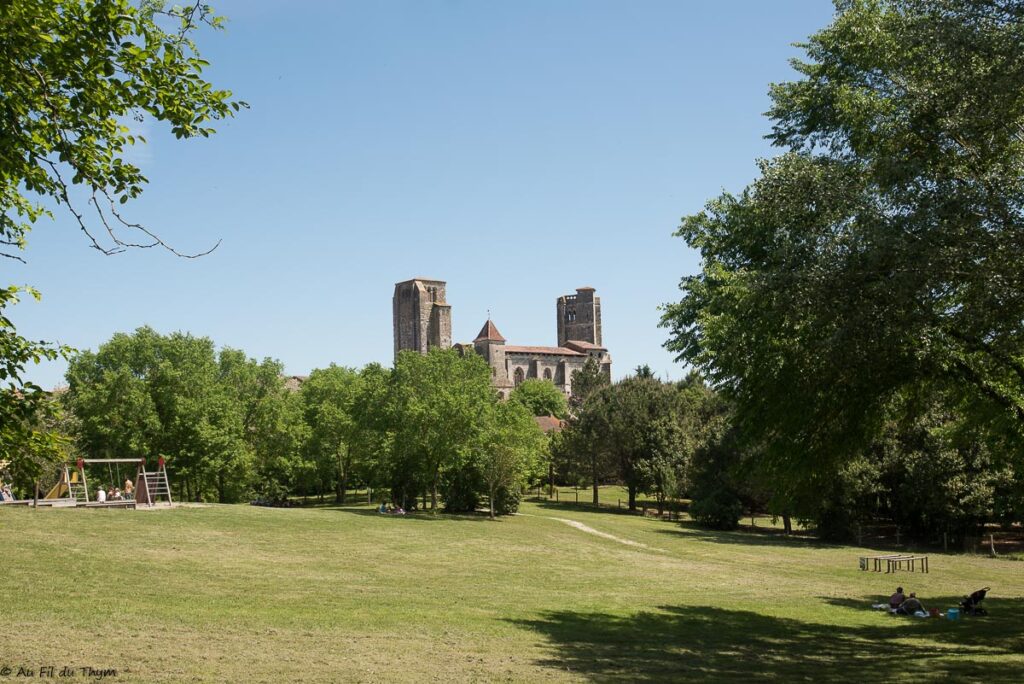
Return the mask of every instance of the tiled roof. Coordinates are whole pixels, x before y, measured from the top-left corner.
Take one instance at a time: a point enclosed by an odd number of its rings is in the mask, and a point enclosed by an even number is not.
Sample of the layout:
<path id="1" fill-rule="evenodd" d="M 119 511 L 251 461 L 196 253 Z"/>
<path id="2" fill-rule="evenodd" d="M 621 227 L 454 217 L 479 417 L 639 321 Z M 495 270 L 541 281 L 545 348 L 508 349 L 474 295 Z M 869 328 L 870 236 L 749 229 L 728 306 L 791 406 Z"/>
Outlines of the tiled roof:
<path id="1" fill-rule="evenodd" d="M 582 353 L 565 347 L 525 346 L 518 346 L 506 345 L 505 350 L 506 354 L 512 353 L 533 354 L 544 354 L 566 356 L 585 356 Z"/>
<path id="2" fill-rule="evenodd" d="M 568 340 L 565 346 L 572 348 L 587 349 L 602 350 L 606 351 L 608 348 L 588 342 L 576 340 Z"/>
<path id="3" fill-rule="evenodd" d="M 534 420 L 544 433 L 557 432 L 561 432 L 564 428 L 566 422 L 553 416 L 535 416 Z"/>
<path id="4" fill-rule="evenodd" d="M 489 318 L 474 341 L 474 342 L 483 341 L 481 340 L 491 341 L 506 342 L 505 338 L 499 332 L 496 327 Z"/>

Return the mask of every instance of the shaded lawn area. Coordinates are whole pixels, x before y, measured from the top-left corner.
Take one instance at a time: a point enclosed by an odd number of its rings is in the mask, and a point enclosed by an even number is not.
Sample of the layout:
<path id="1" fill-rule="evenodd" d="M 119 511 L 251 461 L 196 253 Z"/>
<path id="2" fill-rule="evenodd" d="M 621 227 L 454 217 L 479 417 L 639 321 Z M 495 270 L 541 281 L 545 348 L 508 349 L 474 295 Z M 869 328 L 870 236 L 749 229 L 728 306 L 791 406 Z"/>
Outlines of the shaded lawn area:
<path id="1" fill-rule="evenodd" d="M 521 516 L 490 522 L 483 516 L 381 516 L 365 505 L 291 509 L 221 506 L 154 511 L 0 509 L 0 665 L 48 664 L 118 668 L 118 681 L 634 681 L 723 680 L 828 681 L 860 678 L 885 681 L 904 673 L 925 680 L 1024 681 L 1024 563 L 971 556 L 932 554 L 932 573 L 889 575 L 858 571 L 856 557 L 871 550 L 740 532 L 709 532 L 687 525 L 592 509 L 524 503 Z M 893 591 L 897 582 L 918 593 L 927 607 L 948 608 L 967 592 L 990 584 L 989 617 L 952 622 L 891 617 L 868 607 Z M 553 518 L 569 519 L 608 536 L 601 537 Z"/>

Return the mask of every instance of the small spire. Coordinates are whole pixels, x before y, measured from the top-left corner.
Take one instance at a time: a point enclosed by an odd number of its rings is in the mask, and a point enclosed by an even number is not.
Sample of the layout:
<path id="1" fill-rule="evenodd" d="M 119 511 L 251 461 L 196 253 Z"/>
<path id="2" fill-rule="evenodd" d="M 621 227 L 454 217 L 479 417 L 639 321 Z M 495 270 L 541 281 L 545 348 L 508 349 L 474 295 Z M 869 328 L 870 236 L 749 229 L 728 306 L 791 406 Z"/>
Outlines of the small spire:
<path id="1" fill-rule="evenodd" d="M 505 342 L 505 338 L 503 338 L 489 317 L 487 321 L 474 341 L 475 342 L 486 340 L 487 341 Z"/>

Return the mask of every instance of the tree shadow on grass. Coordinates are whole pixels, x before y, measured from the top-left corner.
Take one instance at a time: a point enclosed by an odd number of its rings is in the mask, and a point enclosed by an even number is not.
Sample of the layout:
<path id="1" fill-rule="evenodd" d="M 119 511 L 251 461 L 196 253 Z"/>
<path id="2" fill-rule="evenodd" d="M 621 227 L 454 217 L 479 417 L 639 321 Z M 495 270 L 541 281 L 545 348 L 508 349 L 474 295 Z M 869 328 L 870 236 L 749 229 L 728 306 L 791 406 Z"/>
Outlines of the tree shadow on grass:
<path id="1" fill-rule="evenodd" d="M 786 681 L 887 681 L 904 678 L 929 680 L 950 677 L 991 682 L 1024 682 L 1024 621 L 1021 617 L 1024 599 L 1006 599 L 992 603 L 993 616 L 957 621 L 893 617 L 879 612 L 877 626 L 828 625 L 743 611 L 706 607 L 665 607 L 628 616 L 591 612 L 549 611 L 532 620 L 514 620 L 514 624 L 536 631 L 548 641 L 551 655 L 537 664 L 592 680 L 630 682 L 770 680 Z M 992 657 L 1014 656 L 1016 660 L 993 662 Z"/>
<path id="2" fill-rule="evenodd" d="M 679 537 L 681 536 L 703 541 L 725 544 L 738 544 L 746 546 L 769 546 L 816 549 L 821 548 L 843 548 L 843 545 L 828 543 L 807 534 L 800 534 L 787 536 L 776 533 L 762 533 L 745 530 L 722 531 L 704 528 L 692 521 L 682 521 L 669 528 L 658 529 L 657 533 Z"/>
<path id="3" fill-rule="evenodd" d="M 530 499 L 529 502 L 542 509 L 562 512 L 571 511 L 575 511 L 589 513 L 597 513 L 619 515 L 625 515 L 639 518 L 640 510 L 631 511 L 624 507 L 619 508 L 605 504 L 596 507 L 592 502 L 586 502 L 581 501 L 577 503 L 569 501 L 562 501 L 538 500 Z"/>

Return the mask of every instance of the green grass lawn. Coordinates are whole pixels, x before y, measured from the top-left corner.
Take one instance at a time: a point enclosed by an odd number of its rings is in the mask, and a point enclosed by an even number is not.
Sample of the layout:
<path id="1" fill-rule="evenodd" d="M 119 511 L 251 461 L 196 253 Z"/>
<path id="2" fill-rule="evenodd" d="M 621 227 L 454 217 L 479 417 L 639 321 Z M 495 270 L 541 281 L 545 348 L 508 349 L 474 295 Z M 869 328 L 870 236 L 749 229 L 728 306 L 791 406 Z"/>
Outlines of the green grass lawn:
<path id="1" fill-rule="evenodd" d="M 882 681 L 909 674 L 924 680 L 1024 681 L 1024 562 L 932 553 L 931 573 L 889 576 L 857 570 L 858 549 L 742 532 L 717 534 L 677 523 L 557 504 L 525 503 L 520 516 L 492 522 L 483 517 L 381 516 L 365 506 L 271 509 L 242 506 L 185 507 L 158 511 L 0 509 L 0 668 L 45 665 L 118 669 L 117 681 L 595 681 L 656 682 L 679 680 Z M 869 608 L 893 591 L 897 582 L 943 611 L 970 590 L 991 584 L 990 617 L 957 622 L 892 617 Z M 578 529 L 563 520 L 575 521 L 613 538 Z"/>

